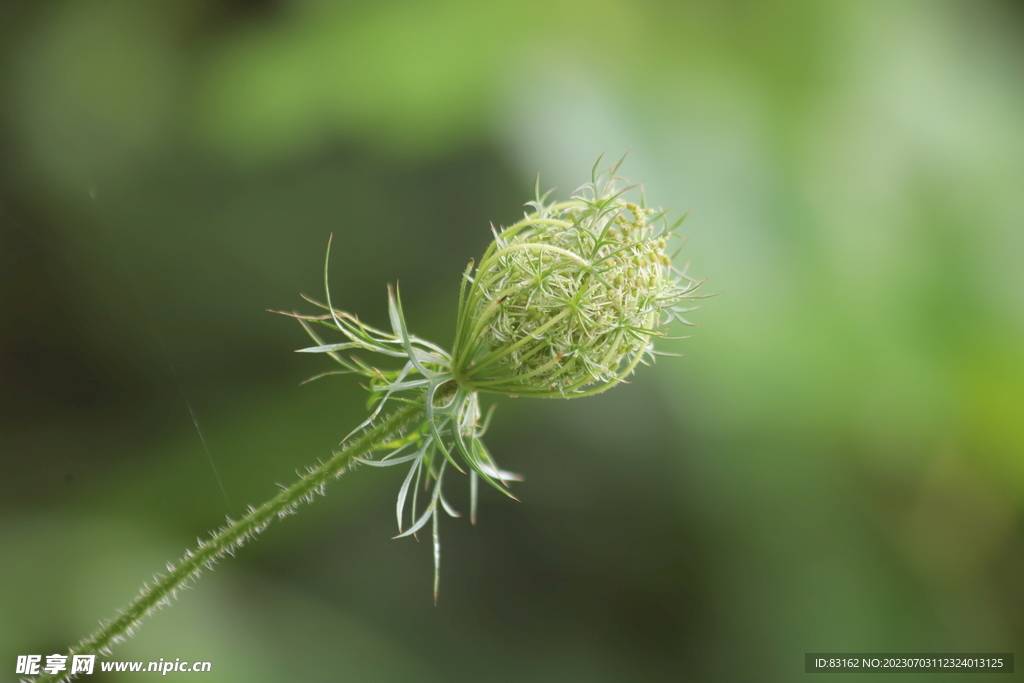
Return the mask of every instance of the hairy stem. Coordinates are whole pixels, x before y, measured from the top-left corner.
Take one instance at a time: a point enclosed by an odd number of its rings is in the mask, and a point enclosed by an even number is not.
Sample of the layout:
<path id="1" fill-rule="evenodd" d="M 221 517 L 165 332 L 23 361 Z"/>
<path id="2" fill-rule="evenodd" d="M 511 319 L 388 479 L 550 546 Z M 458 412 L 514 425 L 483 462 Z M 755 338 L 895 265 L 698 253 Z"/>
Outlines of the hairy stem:
<path id="1" fill-rule="evenodd" d="M 252 509 L 245 517 L 222 528 L 210 540 L 201 542 L 194 550 L 186 552 L 176 565 L 168 565 L 168 573 L 159 576 L 153 585 L 144 585 L 138 596 L 113 619 L 69 651 L 69 655 L 108 653 L 110 647 L 131 634 L 144 618 L 163 604 L 168 604 L 179 589 L 199 575 L 204 568 L 209 568 L 227 553 L 231 553 L 264 529 L 276 518 L 282 518 L 292 513 L 299 504 L 311 501 L 316 493 L 321 493 L 330 480 L 341 476 L 354 458 L 361 457 L 381 448 L 424 414 L 422 405 L 411 404 L 396 411 L 367 430 L 330 458 L 258 508 Z M 70 674 L 72 657 L 68 657 L 66 671 L 56 674 L 43 674 L 34 679 L 35 683 L 53 683 L 70 680 L 77 676 Z"/>

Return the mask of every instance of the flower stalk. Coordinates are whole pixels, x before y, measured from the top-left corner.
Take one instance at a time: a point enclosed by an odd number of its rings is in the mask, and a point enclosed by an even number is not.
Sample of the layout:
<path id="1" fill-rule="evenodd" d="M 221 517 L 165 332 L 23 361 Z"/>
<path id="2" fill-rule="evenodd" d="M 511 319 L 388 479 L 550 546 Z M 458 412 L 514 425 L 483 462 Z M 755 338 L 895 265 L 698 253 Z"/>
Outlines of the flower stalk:
<path id="1" fill-rule="evenodd" d="M 227 554 L 231 554 L 263 530 L 273 521 L 293 514 L 300 504 L 312 502 L 316 494 L 322 494 L 327 483 L 342 476 L 356 459 L 365 457 L 374 451 L 385 448 L 423 415 L 423 406 L 407 404 L 396 410 L 324 462 L 258 508 L 253 508 L 241 519 L 227 525 L 184 555 L 175 565 L 169 563 L 167 574 L 157 575 L 154 584 L 145 585 L 137 597 L 113 619 L 69 651 L 69 655 L 107 654 L 112 646 L 129 637 L 144 618 L 174 599 L 177 591 L 190 583 Z M 74 676 L 62 672 L 56 675 L 44 674 L 34 679 L 36 683 L 52 683 L 69 680 Z"/>

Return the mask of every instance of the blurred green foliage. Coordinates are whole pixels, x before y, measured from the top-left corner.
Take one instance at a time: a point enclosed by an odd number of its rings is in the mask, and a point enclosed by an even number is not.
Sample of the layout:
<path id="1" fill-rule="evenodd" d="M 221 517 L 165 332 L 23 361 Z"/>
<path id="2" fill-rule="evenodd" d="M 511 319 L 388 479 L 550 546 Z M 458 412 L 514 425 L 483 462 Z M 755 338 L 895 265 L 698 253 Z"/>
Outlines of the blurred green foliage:
<path id="1" fill-rule="evenodd" d="M 517 504 L 484 494 L 479 525 L 447 521 L 441 606 L 431 607 L 429 548 L 391 540 L 396 473 L 360 470 L 212 573 L 114 653 L 116 659 L 187 658 L 213 661 L 208 680 L 787 681 L 802 676 L 804 651 L 1018 652 L 1024 639 L 1024 267 L 1024 95 L 1020 51 L 1024 14 L 1012 2 L 677 2 L 606 0 L 379 2 L 197 0 L 113 1 L 0 4 L 0 657 L 0 667 L 13 666 L 16 654 L 60 652 L 121 606 L 166 560 L 330 450 L 364 414 L 362 390 L 340 377 L 297 386 L 325 367 L 289 351 L 304 344 L 301 329 L 264 309 L 295 310 L 300 292 L 317 295 L 326 237 L 335 234 L 332 274 L 338 306 L 385 325 L 385 283 L 401 280 L 414 333 L 447 345 L 453 331 L 459 273 L 489 242 L 488 224 L 516 221 L 536 173 L 563 198 L 584 180 L 597 154 L 631 151 L 624 172 L 646 183 L 651 203 L 692 209 L 683 255 L 720 296 L 694 317 L 705 326 L 628 386 L 581 402 L 501 400 L 489 442 L 503 465 L 526 474 Z"/>

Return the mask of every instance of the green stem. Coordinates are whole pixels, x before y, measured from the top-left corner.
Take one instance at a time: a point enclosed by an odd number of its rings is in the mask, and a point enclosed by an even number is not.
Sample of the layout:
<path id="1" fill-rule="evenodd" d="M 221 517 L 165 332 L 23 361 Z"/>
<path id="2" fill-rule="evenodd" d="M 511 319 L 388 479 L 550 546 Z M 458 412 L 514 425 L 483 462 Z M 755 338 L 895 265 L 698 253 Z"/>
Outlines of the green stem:
<path id="1" fill-rule="evenodd" d="M 399 409 L 349 443 L 331 458 L 240 520 L 221 529 L 208 541 L 203 542 L 194 550 L 186 552 L 179 562 L 153 584 L 144 587 L 138 596 L 113 619 L 69 651 L 69 656 L 108 653 L 111 646 L 125 639 L 151 613 L 162 604 L 169 603 L 179 589 L 226 554 L 231 553 L 264 529 L 276 518 L 282 518 L 292 513 L 299 504 L 310 501 L 331 480 L 341 476 L 354 458 L 361 457 L 384 446 L 424 413 L 421 405 L 412 404 Z M 53 683 L 70 680 L 75 677 L 69 674 L 72 658 L 68 656 L 67 671 L 57 674 L 43 674 L 34 679 L 35 683 Z"/>

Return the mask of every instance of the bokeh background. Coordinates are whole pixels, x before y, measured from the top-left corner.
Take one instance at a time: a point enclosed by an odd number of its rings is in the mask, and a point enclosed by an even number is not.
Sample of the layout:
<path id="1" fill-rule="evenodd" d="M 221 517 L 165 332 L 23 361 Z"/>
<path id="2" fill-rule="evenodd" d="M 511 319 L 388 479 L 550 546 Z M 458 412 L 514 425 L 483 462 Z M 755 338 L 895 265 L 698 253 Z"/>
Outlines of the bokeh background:
<path id="1" fill-rule="evenodd" d="M 1024 7 L 1018 2 L 544 0 L 330 2 L 315 0 L 97 0 L 0 3 L 0 672 L 11 681 L 16 654 L 61 652 L 130 600 L 141 583 L 224 519 L 268 498 L 300 468 L 325 456 L 365 414 L 361 390 L 346 377 L 299 386 L 327 360 L 290 352 L 306 343 L 299 326 L 264 309 L 309 310 L 298 294 L 319 295 L 326 239 L 334 233 L 331 269 L 335 302 L 374 324 L 386 325 L 385 285 L 400 280 L 412 330 L 443 345 L 451 341 L 459 273 L 489 243 L 489 222 L 508 225 L 520 216 L 537 174 L 563 198 L 587 179 L 596 156 L 629 154 L 622 174 L 645 183 L 650 202 L 691 212 L 683 254 L 710 294 L 694 337 L 665 347 L 687 355 L 642 368 L 630 385 L 584 401 L 501 400 L 488 442 L 503 466 L 526 475 L 517 503 L 484 492 L 479 524 L 444 519 L 441 603 L 431 605 L 431 549 L 410 539 L 392 541 L 398 471 L 361 469 L 210 573 L 115 651 L 115 658 L 211 660 L 203 681 L 788 681 L 802 679 L 805 651 L 1024 652 Z M 96 673 L 96 683 L 133 677 Z"/>

